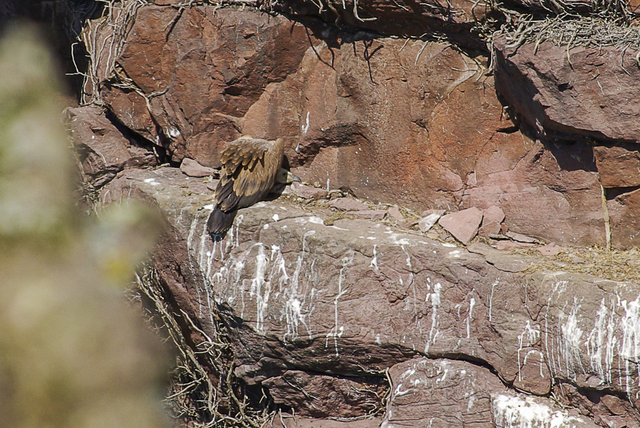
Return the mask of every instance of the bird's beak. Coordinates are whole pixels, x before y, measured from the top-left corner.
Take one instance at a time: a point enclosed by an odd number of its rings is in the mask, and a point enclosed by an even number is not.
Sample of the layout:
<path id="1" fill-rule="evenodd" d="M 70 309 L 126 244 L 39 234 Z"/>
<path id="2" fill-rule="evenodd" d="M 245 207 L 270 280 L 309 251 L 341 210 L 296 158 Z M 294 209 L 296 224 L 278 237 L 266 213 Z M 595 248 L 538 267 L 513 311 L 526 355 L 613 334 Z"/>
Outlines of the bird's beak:
<path id="1" fill-rule="evenodd" d="M 287 183 L 297 182 L 301 182 L 301 179 L 295 175 L 290 172 L 288 172 L 287 175 Z"/>

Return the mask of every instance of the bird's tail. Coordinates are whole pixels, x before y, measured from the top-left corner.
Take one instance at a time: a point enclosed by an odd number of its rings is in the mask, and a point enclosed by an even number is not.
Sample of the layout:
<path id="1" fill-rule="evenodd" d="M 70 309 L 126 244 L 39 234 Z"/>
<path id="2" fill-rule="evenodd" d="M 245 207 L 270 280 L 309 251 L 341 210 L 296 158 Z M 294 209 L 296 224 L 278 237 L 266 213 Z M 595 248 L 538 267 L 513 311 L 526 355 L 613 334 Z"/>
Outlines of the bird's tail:
<path id="1" fill-rule="evenodd" d="M 232 210 L 227 212 L 223 211 L 217 206 L 211 213 L 208 219 L 207 224 L 207 229 L 210 235 L 214 237 L 222 235 L 231 228 L 237 212 L 237 210 Z"/>

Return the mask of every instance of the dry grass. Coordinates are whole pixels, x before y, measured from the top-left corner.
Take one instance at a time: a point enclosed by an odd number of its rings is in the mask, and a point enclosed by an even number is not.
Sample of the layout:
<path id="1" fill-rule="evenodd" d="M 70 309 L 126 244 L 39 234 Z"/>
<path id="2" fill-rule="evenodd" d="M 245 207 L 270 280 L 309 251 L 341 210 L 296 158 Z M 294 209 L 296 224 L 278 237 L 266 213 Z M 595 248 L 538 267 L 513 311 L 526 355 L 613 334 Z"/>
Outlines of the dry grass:
<path id="1" fill-rule="evenodd" d="M 527 272 L 533 272 L 543 270 L 555 271 L 560 270 L 567 272 L 586 274 L 613 281 L 636 282 L 640 283 L 640 249 L 636 248 L 624 251 L 610 250 L 600 247 L 588 247 L 586 248 L 569 248 L 555 256 L 543 258 L 535 249 L 525 250 L 515 250 L 514 253 L 529 255 L 536 257 L 539 261 L 530 266 Z"/>

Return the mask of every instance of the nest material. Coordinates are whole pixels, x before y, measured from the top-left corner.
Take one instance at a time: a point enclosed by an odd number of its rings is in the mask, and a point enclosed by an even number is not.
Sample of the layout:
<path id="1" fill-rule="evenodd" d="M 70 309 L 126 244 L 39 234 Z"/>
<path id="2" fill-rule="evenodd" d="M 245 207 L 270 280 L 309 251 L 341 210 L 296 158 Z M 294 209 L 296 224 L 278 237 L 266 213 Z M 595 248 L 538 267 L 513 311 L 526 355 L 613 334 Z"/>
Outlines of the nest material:
<path id="1" fill-rule="evenodd" d="M 140 300 L 146 303 L 148 321 L 157 332 L 172 342 L 176 350 L 176 364 L 170 379 L 170 388 L 165 399 L 166 406 L 180 426 L 204 428 L 260 427 L 273 418 L 274 413 L 267 408 L 255 409 L 245 400 L 241 386 L 235 378 L 233 357 L 229 338 L 223 333 L 224 327 L 218 325 L 214 337 L 208 335 L 194 323 L 183 310 L 177 315 L 167 302 L 161 282 L 156 270 L 147 264 L 136 276 Z M 181 323 L 199 334 L 203 339 L 195 345 L 195 349 L 189 345 L 181 327 Z"/>
<path id="2" fill-rule="evenodd" d="M 85 104 L 92 103 L 102 105 L 99 88 L 101 83 L 109 78 L 114 72 L 118 58 L 124 49 L 127 35 L 134 23 L 137 10 L 148 2 L 145 0 L 102 0 L 105 4 L 103 16 L 97 19 L 86 21 L 80 36 L 89 57 L 88 69 L 83 73 L 85 77 L 81 102 Z"/>
<path id="3" fill-rule="evenodd" d="M 598 16 L 580 17 L 564 14 L 540 20 L 523 17 L 517 25 L 506 25 L 498 32 L 505 37 L 508 43 L 507 47 L 511 48 L 519 46 L 525 43 L 536 43 L 536 49 L 542 42 L 550 42 L 558 46 L 565 46 L 569 49 L 576 46 L 593 47 L 613 47 L 621 51 L 629 49 L 640 50 L 640 25 L 632 21 L 627 21 L 621 16 Z"/>

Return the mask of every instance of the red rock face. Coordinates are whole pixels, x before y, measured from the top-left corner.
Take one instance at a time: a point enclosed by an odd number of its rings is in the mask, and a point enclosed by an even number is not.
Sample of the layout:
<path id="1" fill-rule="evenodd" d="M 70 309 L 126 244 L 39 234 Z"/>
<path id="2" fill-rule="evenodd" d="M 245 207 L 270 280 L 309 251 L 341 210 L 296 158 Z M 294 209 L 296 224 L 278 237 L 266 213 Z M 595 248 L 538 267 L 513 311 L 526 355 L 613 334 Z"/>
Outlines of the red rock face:
<path id="1" fill-rule="evenodd" d="M 102 187 L 102 200 L 136 196 L 160 206 L 172 228 L 154 255 L 158 273 L 177 313 L 184 311 L 198 326 L 184 332 L 196 346 L 215 333 L 220 319 L 228 320 L 236 376 L 248 385 L 264 387 L 275 404 L 314 417 L 355 417 L 380 409 L 388 374 L 391 390 L 381 422 L 401 426 L 453 426 L 462 423 L 489 427 L 534 424 L 527 415 L 538 411 L 584 427 L 638 425 L 637 343 L 639 298 L 636 285 L 569 273 L 529 270 L 541 257 L 507 254 L 470 240 L 478 233 L 507 235 L 495 247 L 507 250 L 529 248 L 551 255 L 561 251 L 555 244 L 539 247 L 536 238 L 566 245 L 612 244 L 621 248 L 639 244 L 640 157 L 635 149 L 637 123 L 626 112 L 634 110 L 636 98 L 622 99 L 611 79 L 606 89 L 587 79 L 595 70 L 611 68 L 617 57 L 610 51 L 571 50 L 572 67 L 567 66 L 566 52 L 545 44 L 535 56 L 529 44 L 513 51 L 499 44 L 495 77 L 486 74 L 486 58 L 475 59 L 449 44 L 371 35 L 372 23 L 347 14 L 341 2 L 322 2 L 336 11 L 314 11 L 314 2 L 283 3 L 298 19 L 313 14 L 328 22 L 337 17 L 357 27 L 357 32 L 343 33 L 330 25 L 298 23 L 250 9 L 188 7 L 178 14 L 171 0 L 141 7 L 118 62 L 125 84 L 103 83 L 101 95 L 118 120 L 142 138 L 167 149 L 172 160 L 192 176 L 187 180 L 177 168 L 133 169 L 129 159 L 155 160 L 147 150 L 144 157 L 110 122 L 88 115 L 82 119 L 83 169 Z M 194 166 L 216 167 L 221 146 L 244 133 L 260 138 L 284 137 L 288 159 L 296 174 L 315 187 L 300 185 L 291 190 L 307 202 L 273 201 L 245 209 L 225 242 L 212 242 L 204 229 L 213 190 L 209 169 Z M 445 16 L 399 0 L 392 5 L 383 1 L 345 2 L 346 7 L 379 16 L 378 28 L 401 33 L 390 18 L 408 14 L 407 33 Z M 369 201 L 389 202 L 425 213 L 412 232 L 400 208 L 376 209 Z M 470 21 L 470 3 L 453 2 L 451 20 L 461 32 Z M 450 230 L 468 249 L 430 240 L 423 235 L 439 220 L 432 236 Z M 611 72 L 632 95 L 639 71 Z M 362 199 L 335 199 L 337 187 Z M 548 395 L 573 409 L 558 409 Z M 84 141 L 92 136 L 103 137 L 99 145 Z"/>
<path id="2" fill-rule="evenodd" d="M 526 43 L 517 49 L 508 47 L 504 39 L 496 38 L 495 42 L 498 66 L 496 74 L 498 91 L 513 108 L 542 136 L 572 141 L 577 141 L 581 135 L 597 141 L 622 141 L 636 142 L 640 137 L 640 123 L 636 120 L 640 105 L 637 82 L 640 77 L 640 70 L 635 64 L 635 59 L 612 47 L 592 48 L 576 47 L 567 52 L 567 48 L 556 46 L 548 42 L 541 43 L 536 50 L 535 43 Z"/>
<path id="3" fill-rule="evenodd" d="M 67 111 L 68 121 L 68 127 L 80 161 L 85 178 L 94 188 L 100 188 L 114 178 L 118 173 L 127 168 L 143 168 L 157 165 L 157 160 L 150 151 L 143 147 L 134 140 L 128 140 L 114 124 L 105 117 L 103 109 L 96 107 L 87 107 L 85 108 L 72 108 Z"/>
<path id="4" fill-rule="evenodd" d="M 456 421 L 481 427 L 543 425 L 544 419 L 569 422 L 575 427 L 639 426 L 638 411 L 637 331 L 639 298 L 637 284 L 553 270 L 529 271 L 540 257 L 507 254 L 478 243 L 465 248 L 434 241 L 417 232 L 404 231 L 368 220 L 342 218 L 329 227 L 322 224 L 332 207 L 310 209 L 283 199 L 270 201 L 245 209 L 224 242 L 211 242 L 205 228 L 209 211 L 201 207 L 211 201 L 206 179 L 188 178 L 176 168 L 165 167 L 152 170 L 130 169 L 111 182 L 104 191 L 105 198 L 119 200 L 122 195 L 134 195 L 162 208 L 172 231 L 165 236 L 154 256 L 160 278 L 176 313 L 185 312 L 198 328 L 187 328 L 190 339 L 198 346 L 214 335 L 220 319 L 226 319 L 235 358 L 234 375 L 251 385 L 263 385 L 277 404 L 293 408 L 298 415 L 332 418 L 362 416 L 381 407 L 381 392 L 388 379 L 391 384 L 383 420 L 396 426 L 459 426 Z"/>
<path id="5" fill-rule="evenodd" d="M 614 63 L 616 53 L 605 49 L 601 55 L 581 48 L 571 51 L 571 69 L 564 50 L 543 43 L 535 56 L 529 44 L 516 51 L 497 42 L 498 60 L 496 74 L 498 91 L 530 132 L 523 135 L 508 118 L 496 94 L 493 77 L 485 74 L 484 60 L 474 59 L 444 43 L 377 37 L 365 32 L 350 34 L 310 27 L 251 9 L 190 7 L 177 17 L 174 8 L 151 5 L 141 8 L 118 63 L 137 91 L 106 83 L 101 95 L 120 121 L 154 143 L 166 147 L 175 163 L 188 156 L 206 167 L 219 166 L 218 154 L 224 143 L 245 134 L 258 138 L 285 138 L 287 156 L 296 174 L 306 181 L 329 189 L 342 188 L 363 199 L 398 204 L 417 209 L 486 209 L 493 205 L 504 211 L 506 228 L 560 244 L 579 245 L 605 245 L 609 237 L 617 247 L 639 242 L 616 236 L 636 209 L 630 201 L 605 213 L 601 189 L 635 186 L 638 158 L 631 149 L 623 162 L 613 148 L 597 148 L 595 158 L 592 146 L 584 143 L 585 138 L 634 141 L 640 131 L 634 118 L 635 98 L 622 93 L 633 94 L 640 71 L 615 72 L 594 80 L 587 77 Z M 382 2 L 361 2 L 357 6 L 384 15 L 390 6 Z M 609 216 L 616 225 L 608 238 L 604 220 Z M 457 15 L 463 28 L 471 9 L 458 5 L 467 12 Z M 619 79 L 619 87 L 604 79 Z M 600 91 L 598 81 L 609 89 Z"/>
<path id="6" fill-rule="evenodd" d="M 358 42 L 344 45 L 338 50 L 321 45 L 306 55 L 297 73 L 265 93 L 245 117 L 245 132 L 259 134 L 284 133 L 291 138 L 289 156 L 303 178 L 309 181 L 329 182 L 331 187 L 347 187 L 359 197 L 387 201 L 394 201 L 419 208 L 455 208 L 461 195 L 464 177 L 473 169 L 472 161 L 457 155 L 463 151 L 473 151 L 478 139 L 467 141 L 466 136 L 477 131 L 473 125 L 456 130 L 457 120 L 447 116 L 447 110 L 454 112 L 461 106 L 456 102 L 449 106 L 445 100 L 462 85 L 470 92 L 475 105 L 467 105 L 467 117 L 473 107 L 480 107 L 479 117 L 482 122 L 490 108 L 499 117 L 499 107 L 496 99 L 493 106 L 482 102 L 477 85 L 470 85 L 479 75 L 479 65 L 442 44 L 410 42 L 405 45 L 401 40 L 384 39 L 384 42 Z M 486 123 L 474 124 L 479 127 L 486 132 Z M 451 144 L 451 140 L 465 142 L 465 144 Z M 267 123 L 261 117 L 274 118 Z M 454 69 L 471 71 L 458 72 Z"/>
<path id="7" fill-rule="evenodd" d="M 604 188 L 624 188 L 640 186 L 640 153 L 637 148 L 629 147 L 614 146 L 610 147 L 606 146 L 597 146 L 593 148 L 601 183 Z"/>
<path id="8" fill-rule="evenodd" d="M 549 202 L 564 199 L 564 204 L 554 205 L 553 216 L 545 220 L 556 233 L 545 236 L 550 237 L 564 231 L 579 222 L 586 231 L 590 228 L 594 243 L 602 245 L 605 239 L 604 218 L 610 221 L 610 243 L 617 248 L 627 248 L 640 242 L 640 235 L 635 231 L 640 204 L 634 192 L 640 184 L 640 157 L 636 144 L 640 137 L 637 115 L 640 110 L 637 93 L 640 74 L 638 67 L 628 68 L 633 59 L 626 56 L 624 52 L 612 47 L 594 48 L 577 47 L 570 50 L 547 43 L 542 43 L 535 54 L 535 44 L 525 44 L 517 49 L 507 47 L 505 41 L 499 38 L 496 42 L 498 65 L 496 73 L 497 89 L 517 115 L 543 140 L 565 141 L 569 144 L 547 143 L 548 147 L 556 147 L 553 153 L 558 161 L 553 185 L 547 188 L 558 196 L 545 199 Z M 600 192 L 604 193 L 606 211 L 599 207 Z M 585 232 L 582 238 L 572 242 L 586 244 L 590 240 Z M 594 148 L 580 142 L 585 141 L 595 144 Z"/>
<path id="9" fill-rule="evenodd" d="M 565 147 L 535 143 L 519 132 L 513 132 L 493 91 L 491 78 L 482 77 L 480 65 L 445 45 L 387 40 L 382 42 L 360 42 L 335 50 L 322 45 L 307 53 L 298 71 L 281 83 L 272 85 L 245 115 L 244 132 L 270 138 L 285 134 L 289 144 L 288 154 L 302 179 L 337 188 L 348 188 L 359 197 L 388 202 L 396 202 L 419 209 L 436 208 L 455 210 L 459 208 L 499 206 L 505 211 L 508 226 L 524 233 L 567 244 L 606 243 L 600 190 L 589 146 Z M 367 62 L 365 52 L 376 52 Z"/>
<path id="10" fill-rule="evenodd" d="M 175 8 L 148 6 L 141 8 L 127 40 L 126 48 L 118 61 L 126 74 L 147 97 L 149 104 L 137 93 L 108 85 L 103 93 L 104 100 L 124 124 L 152 141 L 168 147 L 174 161 L 180 161 L 185 157 L 191 157 L 206 166 L 219 166 L 218 153 L 223 143 L 239 137 L 239 121 L 269 83 L 280 81 L 297 68 L 301 58 L 308 46 L 308 37 L 304 28 L 281 17 L 275 17 L 252 10 L 221 9 L 215 12 L 213 7 L 197 7 L 187 8 L 181 18 L 174 22 L 176 15 Z"/>

